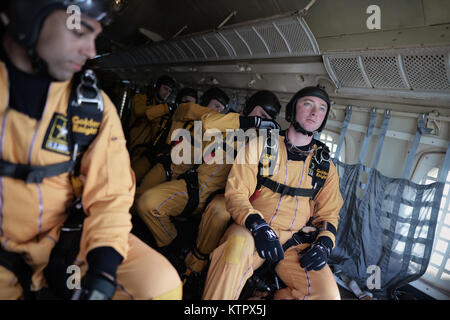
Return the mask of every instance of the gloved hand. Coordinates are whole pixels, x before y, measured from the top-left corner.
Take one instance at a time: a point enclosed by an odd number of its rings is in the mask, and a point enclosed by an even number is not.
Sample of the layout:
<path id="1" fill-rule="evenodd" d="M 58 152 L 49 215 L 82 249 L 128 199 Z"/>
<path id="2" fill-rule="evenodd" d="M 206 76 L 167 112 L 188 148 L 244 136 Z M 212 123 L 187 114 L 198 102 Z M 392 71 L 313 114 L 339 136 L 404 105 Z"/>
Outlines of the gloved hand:
<path id="1" fill-rule="evenodd" d="M 117 269 L 123 260 L 123 257 L 111 247 L 98 247 L 89 251 L 86 258 L 89 268 L 85 276 L 81 280 L 81 289 L 76 291 L 72 297 L 72 300 L 111 300 L 116 290 L 116 281 L 115 281 Z"/>
<path id="2" fill-rule="evenodd" d="M 255 246 L 260 257 L 269 261 L 273 262 L 277 262 L 284 259 L 284 252 L 278 237 L 272 228 L 267 224 L 265 220 L 261 218 L 258 214 L 253 214 L 246 218 L 245 224 L 247 228 L 252 234 L 255 242 Z"/>
<path id="3" fill-rule="evenodd" d="M 251 128 L 265 129 L 269 130 L 272 129 L 276 129 L 280 130 L 281 128 L 279 124 L 276 121 L 255 116 L 249 116 L 245 117 L 240 117 L 240 128 L 245 130 Z"/>
<path id="4" fill-rule="evenodd" d="M 111 300 L 114 294 L 116 289 L 116 285 L 115 281 L 111 278 L 105 275 L 101 275 L 96 273 L 88 273 L 81 279 L 81 289 L 76 291 L 72 297 L 72 300 Z"/>
<path id="5" fill-rule="evenodd" d="M 318 271 L 322 269 L 326 265 L 329 256 L 331 252 L 332 245 L 332 241 L 327 237 L 319 237 L 310 247 L 300 252 L 300 256 L 299 260 L 301 267 L 306 269 L 308 271 L 313 270 Z"/>

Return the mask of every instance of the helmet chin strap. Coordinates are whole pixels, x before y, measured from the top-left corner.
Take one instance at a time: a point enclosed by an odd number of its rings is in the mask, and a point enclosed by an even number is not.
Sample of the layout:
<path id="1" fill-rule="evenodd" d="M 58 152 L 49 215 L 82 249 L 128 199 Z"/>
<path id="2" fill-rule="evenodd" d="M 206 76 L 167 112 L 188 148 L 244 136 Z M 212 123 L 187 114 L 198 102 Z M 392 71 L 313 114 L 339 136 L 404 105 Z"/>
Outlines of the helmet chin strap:
<path id="1" fill-rule="evenodd" d="M 296 132 L 298 132 L 308 136 L 313 136 L 314 134 L 314 132 L 308 131 L 303 128 L 296 120 L 295 122 L 293 122 L 294 130 L 295 128 Z"/>
<path id="2" fill-rule="evenodd" d="M 49 77 L 51 78 L 51 77 L 48 70 L 48 66 L 46 62 L 39 56 L 35 48 L 31 48 L 27 50 L 28 58 L 29 56 L 32 65 L 33 71 L 38 75 Z"/>

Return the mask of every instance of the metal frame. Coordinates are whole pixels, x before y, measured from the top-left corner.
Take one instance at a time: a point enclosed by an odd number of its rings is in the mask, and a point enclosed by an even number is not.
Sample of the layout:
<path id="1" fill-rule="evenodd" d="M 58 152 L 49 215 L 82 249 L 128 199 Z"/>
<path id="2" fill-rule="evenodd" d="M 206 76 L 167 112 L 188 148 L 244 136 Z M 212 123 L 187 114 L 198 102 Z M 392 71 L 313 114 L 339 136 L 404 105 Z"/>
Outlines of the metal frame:
<path id="1" fill-rule="evenodd" d="M 190 62 L 198 63 L 221 60 L 230 60 L 257 59 L 288 57 L 319 56 L 320 52 L 317 42 L 305 21 L 298 13 L 289 13 L 289 14 L 272 17 L 224 27 L 219 30 L 215 30 L 203 33 L 197 33 L 176 38 L 166 41 L 158 42 L 128 51 L 102 56 L 97 59 L 98 66 L 108 68 L 127 68 L 142 64 L 154 65 L 171 64 Z M 263 53 L 254 51 L 256 43 L 252 44 L 241 32 L 249 31 L 262 42 L 267 51 Z M 247 49 L 249 54 L 239 54 L 232 39 L 226 38 L 230 32 L 235 34 Z M 298 36 L 290 40 L 279 26 L 287 22 Z M 271 45 L 281 42 L 286 46 L 285 52 L 272 52 Z M 209 57 L 204 48 L 204 44 L 199 42 L 201 38 L 215 54 L 215 57 Z M 302 51 L 293 50 L 292 41 L 298 42 L 302 41 L 302 47 L 307 48 Z M 136 60 L 132 59 L 138 52 L 149 55 L 143 59 Z M 259 28 L 267 28 L 269 35 L 262 35 Z M 176 50 L 178 54 L 172 54 L 165 51 Z M 228 55 L 220 54 L 225 49 Z M 194 53 L 199 50 L 203 56 Z M 304 39 L 308 39 L 306 44 Z"/>

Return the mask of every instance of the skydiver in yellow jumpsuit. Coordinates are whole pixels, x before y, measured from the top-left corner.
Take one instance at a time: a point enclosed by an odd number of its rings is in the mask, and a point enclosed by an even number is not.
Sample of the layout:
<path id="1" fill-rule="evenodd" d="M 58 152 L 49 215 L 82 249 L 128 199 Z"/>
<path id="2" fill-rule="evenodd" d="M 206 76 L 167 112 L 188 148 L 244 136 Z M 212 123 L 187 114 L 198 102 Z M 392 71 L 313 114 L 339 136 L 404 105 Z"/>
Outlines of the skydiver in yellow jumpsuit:
<path id="1" fill-rule="evenodd" d="M 135 158 L 132 165 L 136 178 L 137 186 L 137 195 L 141 195 L 141 189 L 145 189 L 145 185 L 149 183 L 158 183 L 163 182 L 165 176 L 157 177 L 153 175 L 147 178 L 142 188 L 139 187 L 145 175 L 156 165 L 163 167 L 164 160 L 170 151 L 170 144 L 169 140 L 172 132 L 171 128 L 177 105 L 188 103 L 197 103 L 197 90 L 190 88 L 182 88 L 178 93 L 174 104 L 164 103 L 145 108 L 145 116 L 148 122 L 154 124 L 153 126 L 158 129 L 149 141 L 140 148 L 139 157 Z M 179 117 L 175 114 L 175 121 Z M 160 172 L 164 174 L 164 170 Z"/>
<path id="2" fill-rule="evenodd" d="M 156 163 L 143 177 L 136 191 L 136 198 L 138 198 L 146 191 L 154 187 L 163 182 L 178 179 L 179 176 L 192 168 L 193 158 L 189 163 L 173 164 L 171 158 L 171 148 L 183 140 L 171 141 L 173 133 L 180 129 L 186 129 L 192 132 L 191 141 L 195 138 L 193 136 L 194 120 L 200 120 L 203 115 L 210 113 L 218 114 L 223 111 L 228 102 L 228 96 L 220 88 L 212 87 L 203 94 L 200 100 L 200 104 L 196 104 L 185 97 L 184 101 L 188 101 L 174 108 L 170 130 L 167 137 L 166 144 L 169 148 L 166 149 L 163 154 L 158 155 Z M 154 111 L 150 109 L 146 111 L 148 118 L 153 117 Z M 160 105 L 155 109 L 158 111 L 160 107 L 165 107 L 165 105 Z M 192 146 L 191 154 L 193 157 L 194 151 Z M 141 171 L 141 167 L 135 169 Z"/>
<path id="3" fill-rule="evenodd" d="M 80 177 L 83 182 L 82 203 L 86 215 L 77 259 L 73 263 L 81 269 L 81 298 L 90 299 L 97 297 L 120 299 L 181 299 L 182 287 L 176 271 L 164 257 L 132 235 L 129 209 L 133 202 L 135 183 L 117 110 L 107 96 L 99 90 L 100 102 L 92 108 L 103 107 L 101 123 L 88 118 L 82 119 L 69 118 L 68 107 L 73 75 L 82 68 L 86 60 L 96 57 L 95 40 L 102 29 L 102 23 L 109 17 L 111 1 L 76 1 L 81 11 L 81 29 L 70 29 L 65 22 L 69 19 L 66 1 L 35 1 L 14 0 L 9 2 L 10 24 L 2 38 L 0 49 L 0 128 L 2 139 L 0 145 L 0 255 L 7 256 L 0 268 L 0 299 L 20 299 L 29 291 L 39 293 L 48 285 L 43 270 L 49 262 L 50 253 L 60 238 L 61 227 L 67 216 L 66 209 L 74 198 L 73 186 L 69 178 L 71 169 L 43 176 L 32 174 L 46 172 L 56 164 L 71 162 L 69 134 L 97 135 L 81 157 Z M 23 286 L 16 275 L 22 271 L 8 265 L 12 256 L 15 261 L 22 261 L 30 270 L 30 286 Z M 72 131 L 67 125 L 70 121 L 73 125 Z M 90 108 L 82 104 L 77 108 Z"/>
<path id="4" fill-rule="evenodd" d="M 244 148 L 239 151 L 245 160 L 242 164 L 235 162 L 228 177 L 225 194 L 226 208 L 233 218 L 234 222 L 226 231 L 218 246 L 210 255 L 210 262 L 202 299 L 238 299 L 247 280 L 266 260 L 276 264 L 275 271 L 286 287 L 276 292 L 275 299 L 340 299 L 340 294 L 327 260 L 334 244 L 340 209 L 343 203 L 339 188 L 339 178 L 335 167 L 322 152 L 324 145 L 313 138 L 313 131 L 320 132 L 325 125 L 330 108 L 330 100 L 325 91 L 317 87 L 306 87 L 295 94 L 286 107 L 286 119 L 291 125 L 284 134 L 278 137 L 278 151 L 273 174 L 257 191 L 259 166 L 250 162 L 252 155 L 247 151 L 253 146 L 258 148 L 258 156 L 264 152 L 264 146 L 254 139 Z M 311 216 L 313 226 L 318 229 L 318 233 L 312 244 L 305 243 L 291 246 L 284 251 L 282 245 L 286 245 L 293 235 L 306 225 Z M 329 165 L 328 172 L 311 170 L 311 162 L 317 160 L 318 165 Z M 313 187 L 312 180 L 326 179 L 319 191 Z M 310 193 L 315 196 L 302 196 Z"/>
<path id="5" fill-rule="evenodd" d="M 275 94 L 267 90 L 262 90 L 255 93 L 247 100 L 244 108 L 240 114 L 232 113 L 226 115 L 208 114 L 202 117 L 204 130 L 215 128 L 223 132 L 229 129 L 246 129 L 251 128 L 268 129 L 276 127 L 273 122 L 268 120 L 275 120 L 280 111 L 281 107 L 278 99 Z M 196 243 L 185 259 L 186 269 L 186 276 L 198 275 L 208 263 L 208 255 L 218 246 L 219 241 L 229 224 L 231 217 L 225 207 L 225 201 L 224 194 L 217 194 L 207 206 L 203 214 L 199 227 Z M 196 281 L 195 279 L 190 281 Z"/>
<path id="6" fill-rule="evenodd" d="M 153 88 L 153 93 L 143 94 L 144 93 L 136 94 L 133 98 L 129 124 L 129 134 L 127 146 L 130 153 L 131 165 L 136 174 L 136 179 L 138 183 L 142 177 L 141 172 L 135 168 L 143 168 L 142 162 L 146 162 L 146 158 L 141 155 L 148 149 L 156 138 L 164 129 L 164 124 L 170 121 L 171 113 L 159 108 L 159 111 L 155 110 L 150 120 L 146 115 L 147 111 L 152 109 L 159 105 L 165 104 L 176 87 L 176 83 L 174 79 L 166 75 L 164 75 L 158 78 Z"/>
<path id="7" fill-rule="evenodd" d="M 230 165 L 225 163 L 215 163 L 209 164 L 203 163 L 197 166 L 193 164 L 192 158 L 188 168 L 195 168 L 195 170 L 190 170 L 183 176 L 173 177 L 171 181 L 161 183 L 149 189 L 146 189 L 137 200 L 136 205 L 136 209 L 139 215 L 149 228 L 153 235 L 160 250 L 166 252 L 171 251 L 169 246 L 177 237 L 177 231 L 170 218 L 183 214 L 187 216 L 194 214 L 200 213 L 204 207 L 206 201 L 211 194 L 224 186 Z M 227 106 L 229 98 L 221 89 L 213 88 L 205 92 L 200 101 L 200 105 L 207 105 L 211 108 L 219 108 L 218 111 L 223 111 Z M 181 104 L 174 115 L 179 121 L 173 121 L 177 128 L 182 128 L 186 122 L 194 120 L 200 120 L 203 114 L 198 113 L 192 113 L 192 107 L 206 109 L 208 108 L 187 104 Z M 193 183 L 197 184 L 197 188 L 190 189 L 191 177 L 195 180 Z M 177 165 L 172 164 L 175 169 L 180 166 L 185 166 L 185 164 Z M 152 175 L 152 171 L 157 170 L 157 165 L 148 173 Z M 207 113 L 216 114 L 220 113 L 211 110 Z M 208 144 L 204 142 L 204 146 Z"/>

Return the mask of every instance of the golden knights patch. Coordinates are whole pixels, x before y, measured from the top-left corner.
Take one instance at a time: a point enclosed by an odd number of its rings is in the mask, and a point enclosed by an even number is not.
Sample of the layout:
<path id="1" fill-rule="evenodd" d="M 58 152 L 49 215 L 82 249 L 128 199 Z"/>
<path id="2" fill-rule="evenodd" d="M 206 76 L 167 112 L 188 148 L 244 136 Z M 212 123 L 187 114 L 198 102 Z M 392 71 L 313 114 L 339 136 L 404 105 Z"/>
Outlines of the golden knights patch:
<path id="1" fill-rule="evenodd" d="M 95 135 L 97 134 L 99 128 L 101 123 L 91 118 L 81 118 L 78 116 L 73 116 L 72 119 L 72 123 L 73 127 L 72 129 L 74 133 L 83 134 L 86 136 Z"/>
<path id="2" fill-rule="evenodd" d="M 51 121 L 46 133 L 43 144 L 42 148 L 46 150 L 66 155 L 70 155 L 70 152 L 68 138 L 69 132 L 68 125 L 68 121 L 67 117 L 59 113 L 55 113 Z"/>
<path id="3" fill-rule="evenodd" d="M 313 163 L 312 162 L 308 170 L 308 174 L 310 177 L 314 177 L 319 179 L 326 180 L 328 175 L 328 173 L 327 171 L 320 168 L 317 165 Z"/>

